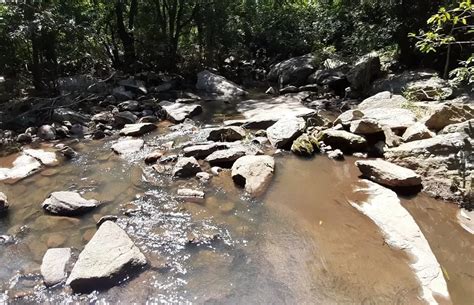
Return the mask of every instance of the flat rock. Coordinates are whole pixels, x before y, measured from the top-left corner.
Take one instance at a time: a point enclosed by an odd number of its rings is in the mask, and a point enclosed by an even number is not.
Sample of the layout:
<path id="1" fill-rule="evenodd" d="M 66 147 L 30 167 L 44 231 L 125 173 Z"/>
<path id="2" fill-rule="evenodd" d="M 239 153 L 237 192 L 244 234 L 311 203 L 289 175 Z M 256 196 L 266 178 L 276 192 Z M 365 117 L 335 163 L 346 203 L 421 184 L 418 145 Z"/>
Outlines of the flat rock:
<path id="1" fill-rule="evenodd" d="M 279 120 L 273 125 L 267 129 L 267 136 L 270 142 L 274 147 L 279 148 L 289 148 L 295 139 L 299 137 L 304 131 L 306 124 L 304 119 L 294 116 L 285 116 Z"/>
<path id="2" fill-rule="evenodd" d="M 41 164 L 45 165 L 50 166 L 56 165 L 58 162 L 58 160 L 56 156 L 56 153 L 52 152 L 48 152 L 40 149 L 25 149 L 23 152 L 24 154 L 34 158 L 38 160 Z"/>
<path id="3" fill-rule="evenodd" d="M 166 102 L 162 102 L 158 104 L 167 112 L 167 117 L 171 122 L 176 123 L 180 123 L 184 122 L 186 118 L 190 118 L 201 113 L 202 109 L 201 105 L 197 104 L 188 104 L 176 103 Z"/>
<path id="4" fill-rule="evenodd" d="M 150 123 L 139 123 L 135 124 L 126 124 L 122 130 L 120 131 L 120 135 L 125 136 L 140 136 L 152 131 L 156 129 L 158 127 L 154 124 Z"/>
<path id="5" fill-rule="evenodd" d="M 375 108 L 382 109 L 401 108 L 407 101 L 403 96 L 399 95 L 394 95 L 388 91 L 383 91 L 372 96 L 366 99 L 360 103 L 357 107 L 360 110 L 374 109 Z"/>
<path id="6" fill-rule="evenodd" d="M 96 200 L 88 200 L 83 198 L 79 193 L 75 192 L 63 191 L 51 193 L 49 197 L 43 202 L 42 207 L 47 211 L 53 214 L 65 216 L 69 216 L 78 215 L 85 213 L 93 209 L 98 206 L 99 202 Z"/>
<path id="7" fill-rule="evenodd" d="M 362 151 L 366 150 L 367 146 L 367 142 L 365 138 L 361 136 L 353 134 L 343 130 L 339 130 L 329 129 L 321 132 L 321 140 L 327 145 L 331 146 L 332 148 L 336 148 L 341 150 L 344 152 Z"/>
<path id="8" fill-rule="evenodd" d="M 382 185 L 390 187 L 411 187 L 420 186 L 422 181 L 421 177 L 412 170 L 394 164 L 380 159 L 374 160 L 360 160 L 355 163 L 364 177 Z"/>
<path id="9" fill-rule="evenodd" d="M 226 143 L 216 142 L 214 143 L 204 144 L 200 144 L 189 146 L 184 148 L 183 151 L 185 157 L 194 157 L 197 159 L 204 159 L 211 154 L 216 151 L 229 148 L 229 145 Z"/>
<path id="10" fill-rule="evenodd" d="M 233 147 L 228 149 L 216 151 L 206 157 L 205 161 L 209 162 L 211 166 L 229 167 L 238 159 L 243 156 L 247 155 L 248 151 L 245 147 Z"/>
<path id="11" fill-rule="evenodd" d="M 244 128 L 235 126 L 226 126 L 224 127 L 211 129 L 207 138 L 208 140 L 213 141 L 229 142 L 242 140 L 246 135 L 246 132 Z"/>
<path id="12" fill-rule="evenodd" d="M 432 138 L 432 137 L 436 135 L 428 129 L 425 124 L 419 122 L 407 128 L 405 132 L 402 137 L 405 142 L 408 142 L 420 140 Z"/>
<path id="13" fill-rule="evenodd" d="M 424 235 L 411 215 L 401 204 L 396 194 L 392 191 L 384 187 L 370 181 L 364 180 L 367 187 L 358 190 L 369 197 L 362 202 L 350 202 L 354 207 L 362 213 L 369 217 L 381 230 L 388 245 L 401 250 L 413 257 L 410 261 L 410 266 L 421 284 L 422 292 L 422 298 L 429 304 L 439 304 L 438 300 L 440 296 L 447 299 L 450 304 L 447 284 L 444 278 L 442 269 L 431 249 L 429 244 Z"/>
<path id="14" fill-rule="evenodd" d="M 234 163 L 232 167 L 232 180 L 238 185 L 244 188 L 246 192 L 253 196 L 257 196 L 263 193 L 266 189 L 274 173 L 275 162 L 273 157 L 269 156 L 243 156 Z"/>
<path id="15" fill-rule="evenodd" d="M 67 276 L 66 271 L 66 265 L 69 261 L 71 257 L 71 248 L 49 248 L 45 254 L 42 260 L 41 269 L 41 274 L 43 278 L 44 284 L 48 287 L 53 286 L 65 280 Z"/>
<path id="16" fill-rule="evenodd" d="M 177 198 L 183 200 L 193 202 L 200 203 L 204 202 L 205 197 L 205 193 L 203 191 L 190 189 L 178 189 L 177 194 Z"/>
<path id="17" fill-rule="evenodd" d="M 174 177 L 186 178 L 195 176 L 197 173 L 202 171 L 200 166 L 196 159 L 193 157 L 183 157 L 179 158 L 175 165 L 173 169 L 173 173 L 172 173 Z"/>
<path id="18" fill-rule="evenodd" d="M 125 231 L 112 221 L 105 221 L 99 228 L 80 254 L 66 283 L 76 292 L 87 292 L 104 289 L 118 284 L 134 275 L 134 272 L 147 264 L 146 258 L 134 244 Z"/>
<path id="19" fill-rule="evenodd" d="M 371 119 L 378 122 L 379 126 L 386 126 L 394 130 L 405 129 L 412 125 L 416 122 L 416 115 L 411 111 L 407 109 L 393 108 L 388 110 L 383 108 L 374 108 L 372 109 L 367 109 L 363 111 L 364 115 L 364 119 Z"/>
<path id="20" fill-rule="evenodd" d="M 30 156 L 22 154 L 14 161 L 11 168 L 0 168 L 0 180 L 18 180 L 32 175 L 37 172 L 41 169 L 42 165 L 38 160 Z"/>
<path id="21" fill-rule="evenodd" d="M 134 153 L 139 151 L 143 148 L 144 144 L 144 140 L 140 139 L 123 139 L 118 142 L 114 144 L 111 148 L 115 153 L 120 154 L 129 154 Z"/>

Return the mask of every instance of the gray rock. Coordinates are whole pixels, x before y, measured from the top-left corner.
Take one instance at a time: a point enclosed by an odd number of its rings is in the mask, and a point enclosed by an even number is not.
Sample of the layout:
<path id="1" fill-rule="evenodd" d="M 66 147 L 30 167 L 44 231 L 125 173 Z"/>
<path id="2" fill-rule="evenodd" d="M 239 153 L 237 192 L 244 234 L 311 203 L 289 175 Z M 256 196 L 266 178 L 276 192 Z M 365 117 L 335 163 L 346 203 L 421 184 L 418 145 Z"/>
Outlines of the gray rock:
<path id="1" fill-rule="evenodd" d="M 205 70 L 197 74 L 197 78 L 196 89 L 204 91 L 210 93 L 221 95 L 228 97 L 240 96 L 244 96 L 248 94 L 245 90 L 236 84 L 219 75 L 217 75 L 207 70 Z"/>
<path id="2" fill-rule="evenodd" d="M 458 133 L 465 133 L 470 136 L 474 138 L 474 119 L 472 119 L 461 123 L 453 124 L 447 126 L 440 131 L 439 134 Z"/>
<path id="3" fill-rule="evenodd" d="M 356 63 L 352 69 L 348 72 L 347 77 L 352 89 L 359 91 L 364 91 L 369 89 L 371 83 L 380 73 L 381 66 L 379 57 L 377 53 L 373 52 L 366 55 L 360 58 Z"/>
<path id="4" fill-rule="evenodd" d="M 281 62 L 273 66 L 267 76 L 267 79 L 271 82 L 278 83 L 282 87 L 289 85 L 295 85 L 297 86 L 305 84 L 309 75 L 315 70 L 315 62 L 316 58 L 311 54 L 308 54 L 298 57 L 291 58 L 287 60 Z"/>
<path id="5" fill-rule="evenodd" d="M 126 101 L 119 104 L 118 107 L 120 111 L 131 111 L 131 112 L 139 110 L 140 106 L 139 102 L 134 100 L 128 100 L 130 101 Z"/>
<path id="6" fill-rule="evenodd" d="M 344 152 L 365 151 L 367 148 L 367 142 L 365 138 L 361 136 L 353 134 L 346 131 L 329 129 L 322 132 L 320 140 L 333 148 L 340 149 Z"/>
<path id="7" fill-rule="evenodd" d="M 327 154 L 327 155 L 329 159 L 338 160 L 344 160 L 344 155 L 342 151 L 338 149 L 332 151 L 329 151 Z"/>
<path id="8" fill-rule="evenodd" d="M 134 275 L 134 273 L 147 264 L 146 258 L 134 244 L 125 231 L 112 221 L 106 221 L 100 227 L 81 253 L 68 278 L 66 284 L 70 286 L 75 292 L 89 292 L 93 290 L 100 290 L 118 284 Z"/>
<path id="9" fill-rule="evenodd" d="M 182 157 L 180 158 L 179 158 L 173 169 L 173 171 L 172 175 L 175 177 L 185 178 L 195 176 L 197 173 L 202 171 L 200 166 L 196 159 L 193 157 Z"/>
<path id="10" fill-rule="evenodd" d="M 113 145 L 112 146 L 111 148 L 115 153 L 120 154 L 129 154 L 134 153 L 139 151 L 143 148 L 144 144 L 144 140 L 140 139 L 123 139 Z"/>
<path id="11" fill-rule="evenodd" d="M 129 79 L 121 80 L 118 84 L 128 90 L 141 94 L 147 94 L 148 92 L 143 81 L 137 80 L 130 78 Z"/>
<path id="12" fill-rule="evenodd" d="M 107 111 L 103 111 L 93 116 L 91 119 L 93 122 L 107 124 L 113 124 L 114 120 L 114 116 L 111 112 Z"/>
<path id="13" fill-rule="evenodd" d="M 22 144 L 28 144 L 32 142 L 32 137 L 31 135 L 26 133 L 22 133 L 17 136 L 16 141 Z"/>
<path id="14" fill-rule="evenodd" d="M 244 128 L 233 126 L 229 126 L 225 127 L 217 128 L 210 130 L 209 135 L 207 139 L 213 141 L 229 142 L 236 141 L 243 139 L 246 135 L 246 132 Z"/>
<path id="15" fill-rule="evenodd" d="M 43 209 L 44 209 L 50 213 L 58 215 L 70 216 L 83 214 L 97 207 L 100 203 L 96 200 L 88 200 L 83 198 L 79 193 L 75 192 L 63 191 L 58 192 L 53 192 L 42 204 Z"/>
<path id="16" fill-rule="evenodd" d="M 58 161 L 57 157 L 55 152 L 50 152 L 40 149 L 26 149 L 22 152 L 26 155 L 34 158 L 44 165 L 51 166 L 57 165 Z"/>
<path id="17" fill-rule="evenodd" d="M 227 143 L 223 143 L 215 142 L 216 143 L 204 144 L 200 144 L 187 147 L 185 147 L 183 151 L 185 157 L 194 157 L 197 159 L 204 159 L 208 156 L 216 151 L 229 148 L 229 146 Z"/>
<path id="18" fill-rule="evenodd" d="M 378 122 L 379 126 L 386 126 L 394 130 L 404 130 L 416 122 L 416 115 L 411 111 L 407 109 L 395 108 L 390 109 L 376 108 L 371 109 L 367 109 L 363 111 L 364 115 L 364 119 L 371 119 Z"/>
<path id="19" fill-rule="evenodd" d="M 115 125 L 119 126 L 123 126 L 127 124 L 133 124 L 137 121 L 138 117 L 136 115 L 129 111 L 124 111 L 122 112 L 118 112 L 114 114 L 114 121 Z"/>
<path id="20" fill-rule="evenodd" d="M 355 163 L 364 177 L 382 185 L 390 187 L 412 187 L 421 186 L 422 181 L 420 176 L 412 170 L 397 165 L 380 159 L 374 160 L 360 160 Z"/>
<path id="21" fill-rule="evenodd" d="M 412 71 L 408 70 L 403 72 L 399 74 L 390 74 L 383 78 L 379 79 L 374 82 L 370 91 L 372 95 L 383 91 L 388 91 L 394 94 L 402 94 L 410 84 L 416 83 L 417 81 L 429 79 L 433 77 L 437 77 L 437 73 L 435 71 L 421 70 Z"/>
<path id="22" fill-rule="evenodd" d="M 454 124 L 461 123 L 469 120 L 474 119 L 474 109 L 471 105 L 463 104 L 444 104 L 441 108 L 437 109 L 426 119 L 425 124 L 428 128 L 438 131 L 449 125 Z"/>
<path id="23" fill-rule="evenodd" d="M 157 127 L 155 124 L 151 123 L 138 123 L 136 124 L 129 124 L 125 125 L 123 129 L 120 131 L 120 135 L 125 136 L 140 136 L 152 131 L 156 129 Z"/>
<path id="24" fill-rule="evenodd" d="M 360 120 L 356 120 L 351 122 L 349 130 L 351 131 L 349 132 L 356 134 L 365 135 L 377 133 L 383 131 L 377 120 L 371 119 L 362 119 Z"/>
<path id="25" fill-rule="evenodd" d="M 43 257 L 41 267 L 41 274 L 43 278 L 44 284 L 48 287 L 53 286 L 60 283 L 65 280 L 67 276 L 66 271 L 66 266 L 69 261 L 71 257 L 71 248 L 52 248 L 47 250 L 47 251 Z"/>
<path id="26" fill-rule="evenodd" d="M 130 100 L 134 99 L 135 95 L 130 91 L 126 90 L 125 87 L 121 86 L 120 86 L 113 89 L 112 94 L 118 101 L 123 101 Z"/>
<path id="27" fill-rule="evenodd" d="M 2 192 L 0 192 L 0 215 L 4 213 L 8 210 L 9 206 L 9 204 L 7 196 Z"/>
<path id="28" fill-rule="evenodd" d="M 425 125 L 425 124 L 419 122 L 407 128 L 405 132 L 402 137 L 405 142 L 409 142 L 414 141 L 425 139 L 432 138 L 435 134 L 428 129 Z"/>
<path id="29" fill-rule="evenodd" d="M 228 149 L 216 151 L 206 157 L 205 161 L 209 162 L 211 166 L 229 167 L 238 159 L 243 156 L 247 155 L 248 150 L 243 147 L 233 147 Z"/>
<path id="30" fill-rule="evenodd" d="M 201 113 L 203 108 L 198 104 L 185 104 L 166 102 L 161 102 L 160 105 L 166 113 L 169 120 L 174 123 L 180 123 L 184 122 L 188 118 L 190 118 Z"/>
<path id="31" fill-rule="evenodd" d="M 69 121 L 73 124 L 75 123 L 82 124 L 87 124 L 90 120 L 90 116 L 85 114 L 80 113 L 76 111 L 66 108 L 57 108 L 53 110 L 52 118 L 56 121 L 59 122 Z"/>
<path id="32" fill-rule="evenodd" d="M 202 191 L 190 189 L 178 189 L 177 194 L 177 198 L 183 200 L 193 202 L 200 203 L 204 202 L 205 198 L 205 193 Z"/>
<path id="33" fill-rule="evenodd" d="M 200 172 L 196 174 L 196 178 L 198 178 L 201 182 L 205 183 L 209 181 L 211 179 L 211 175 L 209 173 L 205 172 Z"/>
<path id="34" fill-rule="evenodd" d="M 238 185 L 244 188 L 246 192 L 253 196 L 258 196 L 264 192 L 269 184 L 274 172 L 275 162 L 273 157 L 269 156 L 243 156 L 234 163 L 232 167 L 232 180 Z"/>
<path id="35" fill-rule="evenodd" d="M 372 96 L 366 99 L 357 106 L 358 109 L 363 111 L 367 109 L 371 109 L 378 108 L 378 109 L 403 108 L 401 107 L 408 102 L 403 96 L 399 95 L 394 95 L 388 91 L 383 91 Z"/>
<path id="36" fill-rule="evenodd" d="M 270 142 L 274 147 L 279 148 L 289 148 L 295 139 L 301 135 L 304 131 L 306 125 L 304 118 L 299 118 L 295 116 L 285 116 L 279 120 L 273 125 L 267 129 L 267 136 Z"/>
<path id="37" fill-rule="evenodd" d="M 414 81 L 409 84 L 406 89 L 405 94 L 412 99 L 422 101 L 426 101 L 441 100 L 449 98 L 453 93 L 452 89 L 447 81 L 436 76 L 428 79 Z"/>
<path id="38" fill-rule="evenodd" d="M 364 117 L 364 113 L 361 111 L 357 109 L 352 109 L 354 110 L 349 110 L 343 113 L 334 121 L 333 125 L 335 126 L 339 124 L 343 125 L 344 126 L 348 126 L 352 123 L 351 122 L 356 120 L 360 120 Z"/>
<path id="39" fill-rule="evenodd" d="M 279 93 L 281 94 L 296 93 L 297 93 L 301 90 L 298 87 L 294 86 L 290 86 L 292 85 L 288 86 L 287 86 L 279 90 Z"/>
<path id="40" fill-rule="evenodd" d="M 56 139 L 56 130 L 50 125 L 42 125 L 42 126 L 38 128 L 37 135 L 40 138 L 44 140 L 52 140 Z"/>

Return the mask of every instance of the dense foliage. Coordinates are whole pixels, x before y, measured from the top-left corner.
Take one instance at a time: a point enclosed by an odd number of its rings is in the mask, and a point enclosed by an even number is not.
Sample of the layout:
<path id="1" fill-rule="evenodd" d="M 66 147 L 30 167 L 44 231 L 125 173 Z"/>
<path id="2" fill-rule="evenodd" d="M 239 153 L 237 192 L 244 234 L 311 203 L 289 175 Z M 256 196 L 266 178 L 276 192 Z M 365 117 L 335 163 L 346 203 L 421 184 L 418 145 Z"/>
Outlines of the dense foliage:
<path id="1" fill-rule="evenodd" d="M 433 22 L 427 25 L 426 20 L 448 1 L 438 0 L 367 0 L 363 1 L 335 0 L 106 0 L 44 0 L 40 1 L 23 1 L 16 4 L 0 4 L 0 74 L 17 81 L 30 82 L 38 89 L 48 89 L 55 86 L 54 81 L 60 76 L 80 73 L 101 74 L 112 67 L 128 71 L 136 71 L 146 69 L 184 73 L 191 73 L 205 66 L 221 67 L 229 56 L 266 65 L 278 60 L 310 52 L 331 52 L 350 57 L 359 55 L 377 49 L 390 48 L 398 50 L 403 65 L 423 65 L 439 67 L 448 50 L 440 50 L 435 56 L 418 54 L 414 45 L 416 41 L 409 37 L 409 33 L 422 29 L 428 32 Z M 459 63 L 455 58 L 448 65 L 451 69 Z"/>

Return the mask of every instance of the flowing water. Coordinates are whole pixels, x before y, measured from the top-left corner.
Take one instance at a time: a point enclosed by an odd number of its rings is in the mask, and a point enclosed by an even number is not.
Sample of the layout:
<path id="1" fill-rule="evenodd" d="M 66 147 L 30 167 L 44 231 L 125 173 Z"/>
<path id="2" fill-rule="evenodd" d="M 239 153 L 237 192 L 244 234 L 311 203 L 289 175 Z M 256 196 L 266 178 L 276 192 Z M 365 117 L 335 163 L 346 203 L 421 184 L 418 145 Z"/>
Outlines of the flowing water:
<path id="1" fill-rule="evenodd" d="M 234 185 L 228 171 L 204 184 L 195 179 L 173 181 L 169 176 L 159 174 L 142 162 L 146 153 L 173 140 L 175 147 L 188 140 L 199 140 L 199 134 L 191 127 L 170 131 L 167 124 L 161 123 L 157 132 L 147 135 L 145 150 L 132 156 L 120 157 L 111 152 L 110 147 L 116 139 L 101 141 L 83 141 L 74 145 L 80 156 L 76 159 L 44 170 L 14 184 L 3 184 L 0 189 L 7 194 L 12 205 L 7 216 L 0 219 L 0 235 L 16 236 L 14 243 L 0 245 L 0 301 L 12 304 L 121 303 L 300 304 L 424 304 L 420 297 L 421 288 L 409 264 L 412 259 L 404 252 L 387 245 L 378 227 L 349 203 L 354 200 L 363 201 L 367 195 L 354 190 L 365 183 L 359 179 L 352 157 L 338 163 L 320 155 L 308 161 L 283 152 L 276 157 L 276 174 L 267 192 L 262 198 L 252 199 Z M 96 223 L 103 215 L 117 215 L 119 225 L 124 228 L 147 257 L 150 266 L 133 279 L 106 291 L 79 296 L 62 287 L 46 289 L 42 284 L 39 269 L 44 252 L 50 247 L 72 247 L 76 256 L 96 231 Z M 453 304 L 469 305 L 474 303 L 474 236 L 462 229 L 457 220 L 455 205 L 438 201 L 421 194 L 412 198 L 402 198 L 402 203 L 419 225 L 443 269 Z M 61 217 L 48 215 L 41 209 L 41 203 L 52 191 L 74 190 L 102 202 L 99 208 L 81 217 Z M 222 108 L 212 105 L 213 113 L 207 111 L 198 119 L 205 124 L 220 122 L 225 119 L 239 117 L 232 105 L 220 104 Z M 206 201 L 200 204 L 175 200 L 176 190 L 182 187 L 205 189 Z M 1 168 L 10 165 L 16 156 L 0 159 Z"/>

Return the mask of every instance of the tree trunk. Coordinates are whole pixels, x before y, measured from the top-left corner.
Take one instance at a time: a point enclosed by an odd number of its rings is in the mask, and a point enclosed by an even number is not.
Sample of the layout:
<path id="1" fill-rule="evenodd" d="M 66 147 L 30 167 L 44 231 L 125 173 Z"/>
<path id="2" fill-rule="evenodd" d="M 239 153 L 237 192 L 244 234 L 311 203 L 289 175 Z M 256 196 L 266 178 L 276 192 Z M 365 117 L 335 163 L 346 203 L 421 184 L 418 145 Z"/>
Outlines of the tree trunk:
<path id="1" fill-rule="evenodd" d="M 135 45 L 134 41 L 133 32 L 128 32 L 125 26 L 123 12 L 124 14 L 124 5 L 123 0 L 117 0 L 115 7 L 116 16 L 117 20 L 117 31 L 119 38 L 122 43 L 123 48 L 124 52 L 124 69 L 129 70 L 135 62 L 136 57 L 135 54 Z M 135 7 L 134 11 L 129 12 L 132 14 L 136 9 Z M 136 6 L 136 0 L 131 2 L 134 2 Z M 130 19 L 133 21 L 133 18 Z"/>

